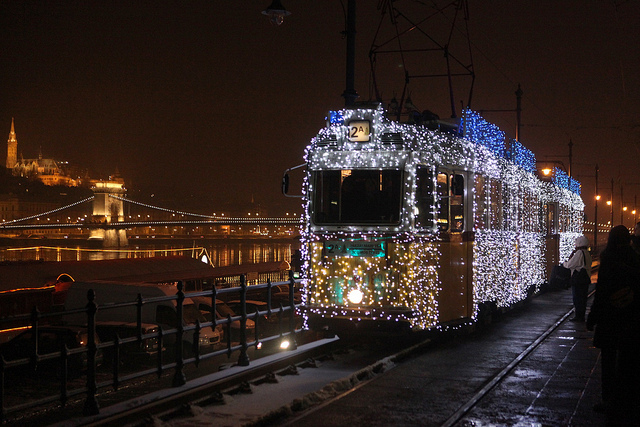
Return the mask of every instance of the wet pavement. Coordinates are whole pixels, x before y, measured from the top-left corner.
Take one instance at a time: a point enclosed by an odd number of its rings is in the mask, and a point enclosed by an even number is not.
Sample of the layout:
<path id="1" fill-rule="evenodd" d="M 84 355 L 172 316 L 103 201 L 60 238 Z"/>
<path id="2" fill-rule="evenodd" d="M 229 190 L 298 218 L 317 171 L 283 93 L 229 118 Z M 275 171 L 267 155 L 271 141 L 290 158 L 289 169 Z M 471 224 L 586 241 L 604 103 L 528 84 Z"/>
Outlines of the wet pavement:
<path id="1" fill-rule="evenodd" d="M 440 343 L 338 399 L 312 410 L 288 422 L 289 426 L 332 426 L 365 425 L 369 426 L 408 425 L 431 426 L 442 425 L 488 382 L 552 325 L 561 320 L 572 307 L 570 290 L 547 293 L 537 296 L 525 305 L 505 314 L 470 335 L 462 336 Z M 592 346 L 592 332 L 587 331 L 584 323 L 575 323 L 565 319 L 551 334 L 483 398 L 459 421 L 452 424 L 462 426 L 594 426 L 608 424 L 605 415 L 593 411 L 593 405 L 600 401 L 600 373 L 599 350 Z"/>

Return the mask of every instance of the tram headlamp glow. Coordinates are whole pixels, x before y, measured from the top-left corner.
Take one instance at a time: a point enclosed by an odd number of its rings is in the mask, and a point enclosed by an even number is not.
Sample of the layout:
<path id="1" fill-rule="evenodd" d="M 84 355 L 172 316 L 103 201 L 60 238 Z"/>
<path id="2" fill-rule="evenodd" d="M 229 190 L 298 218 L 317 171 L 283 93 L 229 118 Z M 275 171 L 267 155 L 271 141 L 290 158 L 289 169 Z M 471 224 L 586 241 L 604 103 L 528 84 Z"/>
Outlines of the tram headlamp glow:
<path id="1" fill-rule="evenodd" d="M 359 304 L 362 302 L 364 295 L 359 289 L 353 289 L 348 293 L 347 298 L 351 303 L 355 304 Z"/>

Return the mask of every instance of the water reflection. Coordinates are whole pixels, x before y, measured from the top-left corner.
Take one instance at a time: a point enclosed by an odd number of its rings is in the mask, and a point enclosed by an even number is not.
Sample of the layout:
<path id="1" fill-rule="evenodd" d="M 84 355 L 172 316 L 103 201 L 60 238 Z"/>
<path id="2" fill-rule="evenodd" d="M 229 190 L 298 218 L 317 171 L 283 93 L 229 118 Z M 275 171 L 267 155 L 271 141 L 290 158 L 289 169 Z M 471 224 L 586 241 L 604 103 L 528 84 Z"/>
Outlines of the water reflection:
<path id="1" fill-rule="evenodd" d="M 196 241 L 189 241 L 164 243 L 156 241 L 149 243 L 145 241 L 130 241 L 128 248 L 118 249 L 101 249 L 88 247 L 87 243 L 59 245 L 59 241 L 50 240 L 40 246 L 30 245 L 0 248 L 0 261 L 28 261 L 33 260 L 56 261 L 69 261 L 100 260 L 126 258 L 141 258 L 157 256 L 175 256 L 179 255 L 200 258 L 204 250 L 207 253 L 213 266 L 218 267 L 248 263 L 277 262 L 284 261 L 291 262 L 291 254 L 301 247 L 298 240 L 239 240 L 201 239 Z"/>

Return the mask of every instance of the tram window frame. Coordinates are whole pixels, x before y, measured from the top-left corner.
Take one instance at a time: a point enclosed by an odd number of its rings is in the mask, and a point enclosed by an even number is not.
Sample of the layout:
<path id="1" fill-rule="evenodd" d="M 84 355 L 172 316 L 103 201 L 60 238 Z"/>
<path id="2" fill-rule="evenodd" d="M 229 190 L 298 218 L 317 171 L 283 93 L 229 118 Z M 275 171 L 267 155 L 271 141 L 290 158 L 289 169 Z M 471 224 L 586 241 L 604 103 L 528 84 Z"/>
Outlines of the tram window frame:
<path id="1" fill-rule="evenodd" d="M 486 186 L 487 180 L 483 175 L 477 174 L 474 177 L 476 204 L 475 215 L 475 229 L 487 229 L 489 226 L 489 212 L 487 208 L 488 205 L 487 200 L 487 194 L 488 194 Z"/>
<path id="2" fill-rule="evenodd" d="M 436 219 L 438 231 L 445 232 L 449 230 L 449 175 L 448 171 L 438 169 L 436 176 L 436 192 L 438 201 L 437 205 L 436 214 L 437 214 Z"/>
<path id="3" fill-rule="evenodd" d="M 434 168 L 429 166 L 422 165 L 418 165 L 416 172 L 416 182 L 415 205 L 416 212 L 415 217 L 415 224 L 416 228 L 422 231 L 433 231 L 435 227 L 436 210 L 434 189 L 435 190 Z"/>
<path id="4" fill-rule="evenodd" d="M 554 235 L 559 234 L 559 223 L 558 219 L 559 211 L 559 206 L 557 202 L 552 202 L 548 203 L 545 203 L 543 211 L 544 213 L 544 221 L 545 231 L 547 235 Z"/>
<path id="5" fill-rule="evenodd" d="M 489 228 L 492 230 L 502 230 L 504 226 L 503 217 L 503 206 L 502 191 L 503 187 L 502 183 L 499 179 L 491 178 L 489 180 Z"/>
<path id="6" fill-rule="evenodd" d="M 324 225 L 396 225 L 400 223 L 402 201 L 404 192 L 404 175 L 402 169 L 332 169 L 312 171 L 312 180 L 314 187 L 314 192 L 311 196 L 312 202 L 312 219 L 315 224 Z M 345 198 L 345 183 L 350 176 L 356 178 L 355 183 L 364 185 L 368 182 L 374 182 L 373 191 L 369 194 L 365 191 L 357 191 L 356 187 L 352 193 L 361 197 L 353 199 Z M 349 213 L 344 212 L 345 202 L 349 202 L 352 208 L 358 208 Z M 367 195 L 375 197 L 371 200 L 362 198 Z M 363 205 L 372 209 L 362 209 Z"/>
<path id="7" fill-rule="evenodd" d="M 449 210 L 450 232 L 463 232 L 465 228 L 465 190 L 466 180 L 463 174 L 452 172 L 450 176 L 450 191 Z"/>
<path id="8" fill-rule="evenodd" d="M 436 178 L 436 192 L 438 197 L 437 216 L 437 223 L 438 231 L 443 232 L 462 232 L 466 229 L 465 225 L 466 215 L 465 209 L 466 207 L 465 198 L 467 195 L 466 186 L 467 180 L 465 175 L 451 170 L 438 168 Z"/>

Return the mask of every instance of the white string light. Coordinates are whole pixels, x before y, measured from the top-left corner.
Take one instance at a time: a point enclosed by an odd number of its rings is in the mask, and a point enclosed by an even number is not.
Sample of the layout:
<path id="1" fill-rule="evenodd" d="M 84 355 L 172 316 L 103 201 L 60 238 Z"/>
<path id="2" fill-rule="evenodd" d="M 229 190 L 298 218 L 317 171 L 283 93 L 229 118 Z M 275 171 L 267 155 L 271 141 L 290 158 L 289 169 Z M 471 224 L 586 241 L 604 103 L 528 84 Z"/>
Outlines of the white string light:
<path id="1" fill-rule="evenodd" d="M 305 288 L 303 299 L 311 315 L 359 320 L 409 321 L 414 328 L 438 327 L 442 321 L 450 320 L 441 317 L 443 290 L 469 279 L 461 276 L 450 283 L 443 282 L 448 275 L 443 271 L 466 260 L 443 258 L 443 253 L 452 243 L 443 241 L 435 226 L 426 232 L 416 226 L 415 201 L 417 168 L 422 165 L 463 174 L 471 181 L 465 203 L 472 204 L 472 244 L 472 281 L 473 307 L 461 307 L 475 318 L 480 304 L 490 302 L 504 308 L 524 299 L 531 292 L 538 291 L 546 279 L 546 246 L 544 225 L 540 207 L 549 204 L 557 205 L 561 260 L 567 259 L 576 236 L 581 233 L 584 204 L 579 195 L 579 182 L 543 182 L 535 176 L 535 155 L 517 141 L 511 141 L 505 150 L 505 134 L 474 112 L 466 110 L 458 130 L 431 130 L 423 126 L 394 123 L 386 119 L 382 107 L 374 109 L 347 109 L 330 114 L 327 124 L 304 150 L 308 173 L 304 181 L 304 193 L 308 196 L 303 203 L 305 223 L 302 232 L 302 248 Z M 312 199 L 316 191 L 312 177 L 315 172 L 356 169 L 404 171 L 403 198 L 398 224 L 317 224 L 312 221 Z M 355 242 L 363 240 L 380 241 L 386 245 L 386 257 L 348 256 L 328 256 L 324 252 L 324 241 Z M 365 142 L 350 142 L 348 125 L 352 121 L 367 122 L 371 123 L 369 140 Z M 362 302 L 358 305 L 348 301 L 347 295 L 355 289 L 362 293 Z M 438 212 L 436 184 L 434 187 L 432 212 Z M 441 265 L 442 260 L 452 264 Z"/>
<path id="2" fill-rule="evenodd" d="M 89 201 L 94 199 L 94 196 L 92 196 L 87 198 L 59 208 L 38 214 L 18 219 L 10 221 L 4 222 L 0 227 L 0 228 L 4 225 L 15 224 L 13 223 L 24 221 L 41 217 L 56 213 L 61 211 L 75 206 Z"/>

